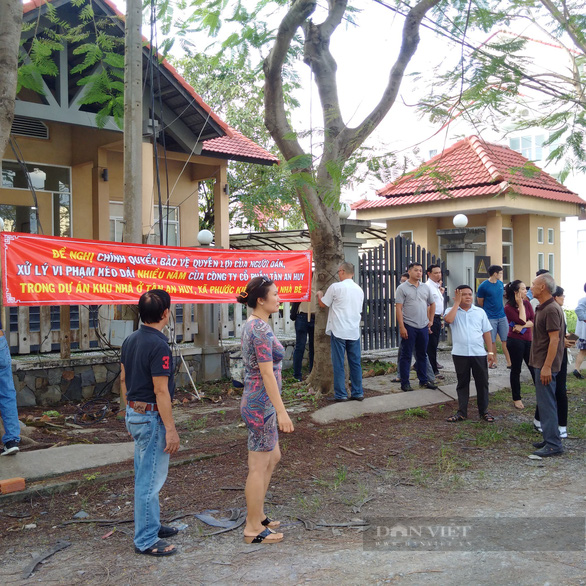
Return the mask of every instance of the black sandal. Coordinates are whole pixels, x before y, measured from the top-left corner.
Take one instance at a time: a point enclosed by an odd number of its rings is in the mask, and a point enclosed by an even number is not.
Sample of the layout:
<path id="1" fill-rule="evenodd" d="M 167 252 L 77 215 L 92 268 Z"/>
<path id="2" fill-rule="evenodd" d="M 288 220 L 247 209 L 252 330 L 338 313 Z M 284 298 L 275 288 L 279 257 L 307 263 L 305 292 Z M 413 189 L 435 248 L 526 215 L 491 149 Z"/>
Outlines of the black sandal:
<path id="1" fill-rule="evenodd" d="M 451 416 L 446 419 L 447 422 L 459 422 L 464 421 L 467 419 L 465 417 L 459 414 L 456 414 Z"/>
<path id="2" fill-rule="evenodd" d="M 150 547 L 143 551 L 135 547 L 135 552 L 139 554 L 149 555 L 158 557 L 165 556 L 169 556 L 175 554 L 178 550 L 174 545 L 172 550 L 166 550 L 171 544 L 163 540 L 159 540 L 154 544 Z"/>
<path id="3" fill-rule="evenodd" d="M 278 534 L 274 531 L 269 528 L 267 528 L 255 537 L 251 536 L 244 536 L 245 543 L 250 544 L 265 543 L 265 544 L 281 542 L 283 538 L 283 534 Z M 275 536 L 277 535 L 281 535 L 281 537 L 274 537 L 271 539 L 266 539 L 270 536 Z"/>
<path id="4" fill-rule="evenodd" d="M 495 419 L 493 416 L 488 413 L 486 413 L 481 416 L 486 422 L 490 423 L 494 423 Z"/>
<path id="5" fill-rule="evenodd" d="M 268 527 L 272 529 L 276 528 L 280 526 L 280 521 L 270 519 L 268 516 L 260 523 L 265 527 Z"/>
<path id="6" fill-rule="evenodd" d="M 175 535 L 179 532 L 179 529 L 175 527 L 170 527 L 161 525 L 161 526 L 158 532 L 158 537 L 163 539 L 171 537 Z"/>

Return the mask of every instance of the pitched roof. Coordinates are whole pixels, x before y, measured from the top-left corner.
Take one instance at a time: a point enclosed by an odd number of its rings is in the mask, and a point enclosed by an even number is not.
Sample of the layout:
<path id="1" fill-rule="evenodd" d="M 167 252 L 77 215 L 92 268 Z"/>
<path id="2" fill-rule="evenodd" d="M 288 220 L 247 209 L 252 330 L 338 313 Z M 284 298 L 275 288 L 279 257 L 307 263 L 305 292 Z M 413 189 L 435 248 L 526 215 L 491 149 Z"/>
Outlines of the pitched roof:
<path id="1" fill-rule="evenodd" d="M 256 162 L 262 164 L 270 165 L 279 163 L 279 158 L 258 145 L 254 142 L 232 127 L 229 127 L 232 132 L 232 137 L 226 136 L 208 140 L 203 143 L 202 155 L 215 156 L 228 159 L 249 162 Z"/>
<path id="2" fill-rule="evenodd" d="M 278 163 L 279 159 L 231 127 L 216 114 L 194 89 L 167 60 L 163 58 L 161 62 L 165 75 L 161 82 L 163 86 L 159 89 L 165 96 L 164 100 L 171 109 L 175 118 L 189 128 L 193 135 L 203 139 L 202 155 L 267 165 Z M 111 0 L 94 0 L 94 7 L 102 5 L 102 10 L 109 12 L 119 18 L 122 35 L 124 30 L 123 23 L 125 17 Z M 23 14 L 26 15 L 38 9 L 42 10 L 47 0 L 32 0 L 23 5 Z M 48 0 L 57 8 L 69 3 L 69 0 Z M 170 136 L 166 143 L 173 151 L 173 141 Z M 171 94 L 172 84 L 175 84 L 176 91 Z M 143 37 L 144 42 L 148 45 L 147 40 Z"/>
<path id="3" fill-rule="evenodd" d="M 457 198 L 488 196 L 496 196 L 506 193 L 553 200 L 584 205 L 584 200 L 561 184 L 555 179 L 517 152 L 505 146 L 486 143 L 476 136 L 470 136 L 456 143 L 415 170 L 390 183 L 376 192 L 382 198 L 375 200 L 361 200 L 353 205 L 353 209 L 365 209 L 426 203 Z"/>

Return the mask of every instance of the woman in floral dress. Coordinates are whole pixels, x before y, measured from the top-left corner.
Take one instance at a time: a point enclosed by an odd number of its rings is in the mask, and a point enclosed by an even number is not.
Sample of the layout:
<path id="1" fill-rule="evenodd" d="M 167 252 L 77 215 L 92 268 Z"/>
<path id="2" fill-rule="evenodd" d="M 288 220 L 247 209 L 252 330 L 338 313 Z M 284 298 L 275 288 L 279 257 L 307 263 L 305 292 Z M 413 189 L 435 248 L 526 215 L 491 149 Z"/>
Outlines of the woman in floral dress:
<path id="1" fill-rule="evenodd" d="M 294 427 L 281 399 L 281 369 L 284 350 L 268 323 L 269 316 L 279 310 L 280 301 L 276 285 L 269 279 L 261 276 L 253 278 L 237 298 L 238 302 L 245 304 L 253 310 L 244 326 L 242 334 L 242 355 L 245 372 L 244 389 L 241 405 L 241 415 L 248 429 L 248 460 L 249 470 L 245 491 L 247 506 L 247 516 L 243 539 L 248 543 L 273 543 L 283 540 L 283 534 L 274 531 L 281 523 L 269 519 L 264 512 L 264 499 L 274 470 L 281 457 L 278 441 L 278 429 L 285 433 L 293 432 Z"/>

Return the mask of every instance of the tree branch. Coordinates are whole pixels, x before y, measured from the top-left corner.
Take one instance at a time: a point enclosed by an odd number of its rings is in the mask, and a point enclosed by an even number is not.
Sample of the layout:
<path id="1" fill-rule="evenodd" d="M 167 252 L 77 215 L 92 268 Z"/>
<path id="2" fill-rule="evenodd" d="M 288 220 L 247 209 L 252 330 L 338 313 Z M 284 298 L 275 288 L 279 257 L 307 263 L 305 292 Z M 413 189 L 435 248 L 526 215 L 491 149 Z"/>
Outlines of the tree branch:
<path id="1" fill-rule="evenodd" d="M 340 110 L 336 76 L 337 64 L 330 51 L 330 37 L 342 21 L 347 5 L 347 0 L 331 0 L 328 15 L 324 22 L 315 26 L 311 21 L 307 21 L 303 27 L 305 37 L 304 52 L 304 61 L 310 68 L 314 74 L 314 79 L 317 85 L 323 112 L 324 134 L 324 150 L 330 152 L 335 139 L 345 127 Z"/>
<path id="2" fill-rule="evenodd" d="M 562 27 L 572 40 L 577 48 L 579 48 L 586 55 L 586 40 L 582 32 L 575 27 L 570 21 L 571 17 L 568 12 L 567 8 L 564 4 L 564 14 L 561 13 L 551 0 L 540 0 L 543 6 L 549 11 L 552 16 Z"/>
<path id="3" fill-rule="evenodd" d="M 280 24 L 274 45 L 263 64 L 263 68 L 265 75 L 264 95 L 265 113 L 265 124 L 286 160 L 302 155 L 304 152 L 297 139 L 293 138 L 293 131 L 287 119 L 283 91 L 282 69 L 289 49 L 296 32 L 304 22 L 316 9 L 317 0 L 299 0 L 293 2 L 288 12 Z"/>
<path id="4" fill-rule="evenodd" d="M 420 40 L 419 29 L 422 21 L 428 11 L 438 4 L 441 0 L 422 0 L 411 9 L 406 16 L 403 31 L 402 43 L 399 54 L 391 70 L 388 84 L 379 103 L 356 129 L 344 129 L 339 138 L 340 150 L 344 157 L 349 157 L 356 148 L 365 141 L 378 125 L 388 112 L 396 100 L 406 68 L 415 53 Z"/>

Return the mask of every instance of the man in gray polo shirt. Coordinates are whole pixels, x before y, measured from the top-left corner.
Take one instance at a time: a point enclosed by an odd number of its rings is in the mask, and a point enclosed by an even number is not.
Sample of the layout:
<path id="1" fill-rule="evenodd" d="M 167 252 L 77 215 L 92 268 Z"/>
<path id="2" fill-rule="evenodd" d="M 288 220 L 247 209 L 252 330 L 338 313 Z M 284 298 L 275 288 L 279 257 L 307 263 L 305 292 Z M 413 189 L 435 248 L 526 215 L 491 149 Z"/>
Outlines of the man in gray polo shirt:
<path id="1" fill-rule="evenodd" d="M 402 339 L 399 366 L 402 391 L 412 391 L 409 381 L 409 373 L 414 348 L 416 353 L 417 363 L 417 373 L 421 386 L 431 389 L 438 389 L 436 385 L 428 379 L 426 368 L 427 360 L 427 349 L 429 333 L 432 326 L 435 312 L 435 303 L 430 289 L 421 283 L 423 269 L 421 264 L 414 262 L 409 265 L 408 269 L 409 279 L 397 287 L 396 294 L 396 313 Z"/>

